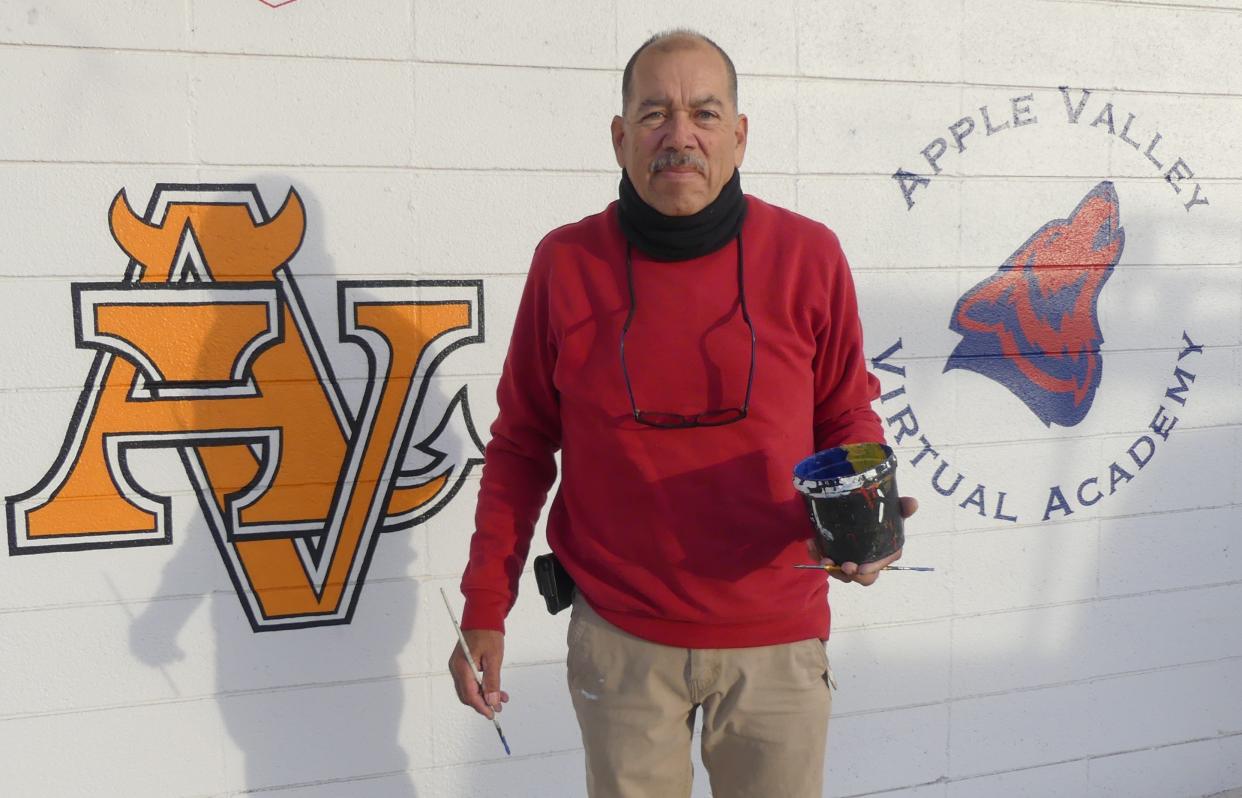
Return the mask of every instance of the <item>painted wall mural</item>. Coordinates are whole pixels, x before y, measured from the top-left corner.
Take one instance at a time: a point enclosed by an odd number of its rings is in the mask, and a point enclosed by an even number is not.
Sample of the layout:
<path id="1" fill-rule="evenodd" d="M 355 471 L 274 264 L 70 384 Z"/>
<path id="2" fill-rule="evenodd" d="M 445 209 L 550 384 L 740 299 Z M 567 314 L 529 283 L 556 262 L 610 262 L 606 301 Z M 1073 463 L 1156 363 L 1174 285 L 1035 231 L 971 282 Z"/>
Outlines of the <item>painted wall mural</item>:
<path id="1" fill-rule="evenodd" d="M 355 363 L 332 363 L 310 315 L 292 263 L 307 230 L 304 203 L 292 188 L 277 214 L 269 216 L 256 186 L 160 184 L 141 217 L 134 212 L 123 189 L 111 205 L 109 220 L 114 241 L 131 258 L 124 279 L 112 283 L 78 282 L 70 287 L 77 347 L 96 352 L 59 453 L 39 483 L 5 500 L 10 555 L 171 543 L 173 499 L 145 487 L 128 464 L 136 449 L 169 449 L 177 453 L 253 630 L 278 630 L 350 622 L 379 533 L 407 530 L 445 507 L 483 456 L 464 387 L 447 397 L 431 388 L 436 369 L 454 350 L 483 340 L 483 289 L 481 280 L 336 281 L 338 338 L 355 346 Z M 352 404 L 338 377 L 344 367 L 366 384 Z"/>
<path id="2" fill-rule="evenodd" d="M 1175 229 L 1191 230 L 1215 210 L 1190 164 L 1159 129 L 1142 116 L 1088 90 L 1063 86 L 1052 92 L 1035 92 L 984 105 L 951 123 L 920 150 L 918 169 L 899 168 L 891 175 L 896 189 L 888 222 L 896 227 L 924 225 L 929 235 L 940 232 L 920 214 L 936 215 L 939 200 L 952 203 L 941 226 L 991 225 L 992 231 L 1020 214 L 1037 214 L 1010 251 L 962 252 L 961 277 L 968 287 L 945 313 L 953 339 L 947 360 L 908 352 L 908 341 L 944 340 L 941 330 L 909 327 L 870 361 L 884 384 L 880 411 L 896 444 L 915 448 L 906 467 L 961 510 L 989 520 L 1011 523 L 1062 520 L 1112 497 L 1135 479 L 1167 442 L 1191 396 L 1205 346 L 1171 307 L 1162 306 L 1143 332 L 1169 327 L 1165 339 L 1135 346 L 1134 279 L 1128 288 L 1114 288 L 1116 274 L 1126 269 L 1127 245 L 1138 235 L 1149 253 Z M 1055 427 L 1073 427 L 1077 436 L 1108 436 L 1116 429 L 1142 429 L 1095 464 L 1058 452 L 1047 483 L 1037 484 L 1011 466 L 1028 456 L 1003 445 L 975 458 L 973 470 L 956 466 L 926 419 L 938 415 L 944 429 L 959 432 L 969 441 L 1066 440 Z M 942 177 L 952 167 L 959 174 L 974 174 L 969 158 L 986 149 L 990 162 L 982 171 L 998 174 L 996 193 L 1022 191 L 1008 206 L 978 202 L 971 220 L 962 220 L 967 204 Z M 909 384 L 910 358 L 936 360 L 941 373 L 966 370 L 986 381 L 958 381 L 955 416 L 943 412 L 944 394 L 924 404 L 916 401 L 921 389 Z M 1100 309 L 1106 300 L 1126 333 L 1111 340 L 1114 350 L 1130 350 L 1130 367 L 1118 375 L 1105 341 Z M 1093 148 L 1103 152 L 1112 168 L 1133 176 L 1123 183 L 1062 162 Z M 1111 408 L 1096 411 L 1102 380 L 1143 381 L 1144 388 L 1112 391 Z M 1117 400 L 1140 392 L 1152 398 L 1145 412 L 1117 417 Z M 1033 158 L 1060 178 L 1024 183 L 1018 177 Z M 1165 363 L 1137 365 L 1139 352 L 1173 352 Z M 1142 206 L 1142 225 L 1125 225 L 1130 203 Z M 970 275 L 988 262 L 1001 264 L 980 281 Z M 980 416 L 991 415 L 993 427 L 978 433 Z M 1009 398 L 1018 399 L 1030 415 L 1013 406 Z"/>
<path id="3" fill-rule="evenodd" d="M 1112 183 L 1105 180 L 1089 192 L 1067 218 L 1048 222 L 1010 256 L 997 272 L 969 290 L 956 304 L 949 326 L 963 337 L 946 362 L 945 371 L 956 368 L 975 371 L 1004 385 L 1027 405 L 1046 425 L 1076 426 L 1090 408 L 1101 378 L 1100 346 L 1103 340 L 1097 316 L 1098 297 L 1121 255 L 1124 245 L 1124 230 L 1119 226 L 1118 199 Z"/>

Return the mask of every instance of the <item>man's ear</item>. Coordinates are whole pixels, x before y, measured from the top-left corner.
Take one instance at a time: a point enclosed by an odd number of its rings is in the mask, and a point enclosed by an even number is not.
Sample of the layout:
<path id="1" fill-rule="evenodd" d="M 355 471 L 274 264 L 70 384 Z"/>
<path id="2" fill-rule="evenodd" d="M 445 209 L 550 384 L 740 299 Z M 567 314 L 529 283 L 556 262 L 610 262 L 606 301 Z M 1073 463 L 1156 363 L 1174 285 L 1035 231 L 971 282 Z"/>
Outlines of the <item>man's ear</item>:
<path id="1" fill-rule="evenodd" d="M 618 166 L 624 169 L 625 165 L 623 155 L 624 127 L 624 123 L 622 117 L 618 116 L 614 116 L 611 123 L 611 137 L 615 155 Z"/>
<path id="2" fill-rule="evenodd" d="M 740 168 L 744 158 L 748 136 L 748 120 L 747 116 L 739 113 L 735 130 L 735 168 Z"/>

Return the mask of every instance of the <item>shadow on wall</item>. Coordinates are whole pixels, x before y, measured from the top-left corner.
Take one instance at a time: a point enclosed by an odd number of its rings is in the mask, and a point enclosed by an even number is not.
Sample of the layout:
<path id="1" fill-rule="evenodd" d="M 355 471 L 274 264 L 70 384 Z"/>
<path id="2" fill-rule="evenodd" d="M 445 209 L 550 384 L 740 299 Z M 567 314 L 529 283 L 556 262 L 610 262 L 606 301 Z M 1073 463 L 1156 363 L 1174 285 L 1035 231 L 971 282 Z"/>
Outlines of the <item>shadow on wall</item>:
<path id="1" fill-rule="evenodd" d="M 1152 269 L 1150 263 L 1129 264 L 1124 254 L 1101 301 L 1104 371 L 1097 402 L 1080 426 L 1048 428 L 1003 386 L 976 374 L 942 372 L 948 350 L 904 359 L 911 393 L 876 409 L 891 417 L 909 401 L 949 469 L 940 484 L 951 484 L 959 466 L 968 479 L 952 499 L 929 489 L 935 458 L 910 465 L 920 446 L 907 440 L 898 477 L 904 492 L 923 498 L 923 509 L 908 525 L 907 562 L 945 566 L 925 579 L 891 574 L 866 591 L 835 587 L 833 661 L 842 689 L 834 708 L 827 771 L 831 795 L 867 795 L 947 778 L 966 795 L 1005 794 L 1020 782 L 1039 795 L 1066 784 L 1071 793 L 1130 773 L 1193 762 L 1228 770 L 1228 749 L 1212 738 L 1237 734 L 1236 701 L 1223 708 L 1220 696 L 1238 674 L 1236 625 L 1237 571 L 1229 569 L 1225 518 L 1237 507 L 1237 475 L 1204 472 L 1197 464 L 1230 462 L 1238 415 L 1225 409 L 1231 349 L 1237 346 L 1237 302 L 1213 304 L 1209 297 L 1236 296 L 1236 272 L 1211 266 L 1183 278 L 1183 268 Z M 957 507 L 977 479 L 1011 490 L 1011 510 L 1023 510 L 1018 487 L 1032 495 L 1020 523 L 1002 524 Z M 1134 243 L 1172 239 L 1177 215 L 1134 215 L 1123 205 L 1120 218 Z M 955 385 L 964 402 L 958 426 L 936 417 L 934 387 Z M 1182 406 L 1167 397 L 1177 365 L 1198 374 Z M 1160 405 L 1182 419 L 1167 441 L 1147 426 Z M 905 320 L 927 313 L 916 301 L 894 295 L 888 313 Z M 1051 486 L 1060 486 L 1073 513 L 1056 510 L 1040 521 Z M 1182 324 L 1208 352 L 1180 358 Z M 930 323 L 948 323 L 953 306 L 946 303 Z M 1141 435 L 1154 442 L 1136 447 L 1142 466 L 1128 452 Z M 1213 785 L 1200 791 L 1143 792 L 1152 795 L 1200 795 Z M 880 773 L 873 765 L 881 759 L 902 764 Z M 886 392 L 904 382 L 885 372 Z M 886 343 L 868 341 L 872 356 Z"/>
<path id="2" fill-rule="evenodd" d="M 196 536 L 183 542 L 163 573 L 157 596 L 173 596 L 203 568 L 202 557 L 242 563 L 231 575 L 238 590 L 215 590 L 211 595 L 211 630 L 215 637 L 216 706 L 241 758 L 223 753 L 229 788 L 256 790 L 303 787 L 317 795 L 372 794 L 405 798 L 417 795 L 410 770 L 430 765 L 430 728 L 426 678 L 408 678 L 423 669 L 423 652 L 406 653 L 419 605 L 412 532 L 407 529 L 365 538 L 353 555 L 348 550 L 348 521 L 334 538 L 330 520 L 337 485 L 360 496 L 377 485 L 362 456 L 359 471 L 341 478 L 349 438 L 358 439 L 355 420 L 368 397 L 383 396 L 384 380 L 369 381 L 361 347 L 345 343 L 335 350 L 350 357 L 337 373 L 339 404 L 350 407 L 347 429 L 326 428 L 312 441 L 281 440 L 281 459 L 268 491 L 239 509 L 241 524 L 300 525 L 301 541 L 275 535 L 240 541 L 220 533 L 221 521 L 184 524 L 177 534 Z M 182 459 L 210 485 L 200 518 L 206 518 L 246 488 L 272 444 L 249 441 L 185 448 Z M 177 639 L 202 600 L 152 601 L 131 626 L 131 649 L 137 658 L 158 669 L 184 656 Z M 320 232 L 324 215 L 312 196 L 300 188 L 306 214 L 305 238 L 290 270 L 312 308 L 337 305 L 336 272 Z M 181 277 L 186 282 L 242 282 L 263 279 L 250 263 L 225 264 L 229 231 L 211 229 L 219 214 L 207 214 L 196 223 L 195 236 L 203 253 L 202 274 Z M 304 401 L 330 402 L 334 387 L 307 380 L 279 382 L 269 370 L 284 356 L 273 347 L 267 360 L 257 358 L 252 377 L 263 388 L 256 404 L 283 395 L 290 431 Z M 301 612 L 330 612 L 333 593 L 346 608 L 350 583 L 362 592 L 355 610 L 342 609 L 334 622 L 305 628 L 257 629 L 276 616 L 287 625 Z M 434 447 L 458 465 L 467 462 L 466 443 L 449 425 L 436 434 Z M 216 346 L 239 337 L 219 324 L 202 339 L 213 343 L 201 352 L 204 369 L 218 368 Z M 441 500 L 454 483 L 447 481 L 428 491 L 406 491 L 403 507 Z M 418 341 L 427 328 L 419 310 L 412 317 L 419 327 L 389 327 L 401 340 Z M 438 410 L 453 406 L 429 379 L 422 407 Z M 371 546 L 369 569 L 336 571 L 338 560 L 365 557 Z M 324 342 L 337 338 L 336 317 L 315 318 Z M 218 429 L 219 419 L 186 416 L 186 429 Z M 285 342 L 298 334 L 288 307 L 282 300 Z M 228 472 L 249 464 L 232 486 L 211 477 Z M 384 400 L 378 399 L 371 428 L 383 429 Z M 266 181 L 283 198 L 288 179 Z M 400 364 L 394 360 L 392 385 L 402 384 Z M 325 577 L 317 590 L 312 573 L 318 565 Z M 309 469 L 298 457 L 324 460 Z M 210 402 L 186 404 L 212 412 Z M 300 564 L 295 573 L 278 566 Z M 230 764 L 244 760 L 243 773 Z"/>

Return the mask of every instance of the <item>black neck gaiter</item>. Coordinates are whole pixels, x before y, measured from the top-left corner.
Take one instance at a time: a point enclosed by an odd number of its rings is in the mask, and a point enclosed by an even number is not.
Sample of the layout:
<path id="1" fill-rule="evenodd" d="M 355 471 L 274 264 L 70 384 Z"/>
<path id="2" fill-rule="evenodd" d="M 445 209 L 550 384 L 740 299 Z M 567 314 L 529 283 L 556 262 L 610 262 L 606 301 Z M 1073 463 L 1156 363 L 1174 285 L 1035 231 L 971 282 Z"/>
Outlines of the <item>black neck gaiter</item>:
<path id="1" fill-rule="evenodd" d="M 623 170 L 619 188 L 618 216 L 622 232 L 629 243 L 655 260 L 672 261 L 692 259 L 718 250 L 739 234 L 746 214 L 747 202 L 740 186 L 740 174 L 736 169 L 730 180 L 725 184 L 717 198 L 697 213 L 687 216 L 666 216 L 644 201 L 638 194 L 627 173 Z"/>

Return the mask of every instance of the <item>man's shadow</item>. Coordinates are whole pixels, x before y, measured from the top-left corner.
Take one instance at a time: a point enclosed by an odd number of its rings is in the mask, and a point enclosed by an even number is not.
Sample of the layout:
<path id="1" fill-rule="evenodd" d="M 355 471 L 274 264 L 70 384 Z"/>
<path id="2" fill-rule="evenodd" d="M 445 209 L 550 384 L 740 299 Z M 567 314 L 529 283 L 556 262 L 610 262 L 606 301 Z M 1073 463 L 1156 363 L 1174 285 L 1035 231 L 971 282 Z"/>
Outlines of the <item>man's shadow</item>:
<path id="1" fill-rule="evenodd" d="M 352 794 L 365 786 L 395 798 L 417 796 L 410 771 L 430 762 L 411 764 L 410 754 L 427 757 L 427 751 L 405 751 L 402 732 L 407 690 L 415 690 L 422 680 L 405 678 L 421 659 L 401 656 L 410 639 L 418 606 L 418 581 L 411 572 L 415 556 L 412 530 L 376 534 L 370 565 L 350 623 L 273 631 L 253 631 L 237 591 L 229 584 L 216 540 L 191 496 L 176 499 L 175 554 L 163 572 L 156 596 L 176 599 L 151 601 L 131 625 L 130 646 L 137 659 L 159 669 L 186 656 L 177 639 L 207 594 L 211 595 L 210 628 L 215 640 L 216 706 L 245 763 L 242 772 L 232 772 L 232 754 L 222 754 L 229 788 L 262 789 L 297 785 L 336 784 L 333 794 Z M 319 233 L 323 215 L 311 196 L 299 188 L 307 215 L 306 236 L 290 270 L 294 273 L 325 276 L 299 280 L 310 314 L 334 358 L 347 354 L 356 364 L 342 368 L 350 377 L 362 373 L 365 360 L 355 346 L 336 346 L 336 274 Z M 463 438 L 450 428 L 435 439 L 436 447 L 452 456 L 462 454 Z M 429 380 L 424 412 L 435 412 L 449 403 Z M 421 746 L 428 722 L 404 725 L 405 741 Z M 187 595 L 187 586 L 200 585 L 214 568 L 213 588 Z M 286 187 L 274 181 L 268 196 L 284 197 Z M 197 639 L 188 648 L 202 652 L 207 642 Z M 359 396 L 345 396 L 357 410 Z M 360 394 L 360 380 L 354 380 L 354 394 Z"/>

